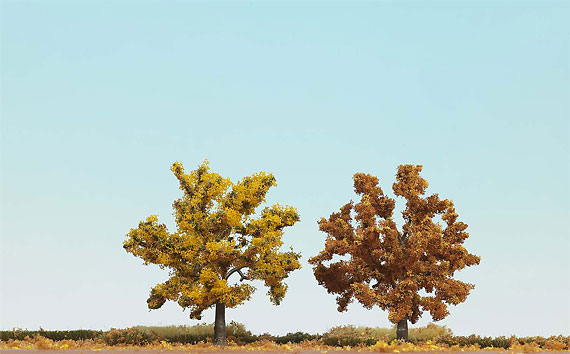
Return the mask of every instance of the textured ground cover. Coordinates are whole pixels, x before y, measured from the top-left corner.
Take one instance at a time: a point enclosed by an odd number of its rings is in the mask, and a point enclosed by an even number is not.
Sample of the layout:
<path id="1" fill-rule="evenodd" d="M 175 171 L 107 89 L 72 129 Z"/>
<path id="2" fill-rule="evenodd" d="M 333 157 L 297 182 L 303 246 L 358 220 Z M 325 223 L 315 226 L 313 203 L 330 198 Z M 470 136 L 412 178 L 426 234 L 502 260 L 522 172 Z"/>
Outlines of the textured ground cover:
<path id="1" fill-rule="evenodd" d="M 0 331 L 0 350 L 16 350 L 30 353 L 39 350 L 65 351 L 69 353 L 76 351 L 103 351 L 112 350 L 144 352 L 186 352 L 197 353 L 224 352 L 291 352 L 295 353 L 360 352 L 442 352 L 505 351 L 523 353 L 543 351 L 568 351 L 570 347 L 570 336 L 534 337 L 481 337 L 476 335 L 466 336 L 454 336 L 448 327 L 431 324 L 424 327 L 412 328 L 409 333 L 409 342 L 400 342 L 395 340 L 396 328 L 377 328 L 346 326 L 335 327 L 322 334 L 312 334 L 301 332 L 290 333 L 282 336 L 275 336 L 268 334 L 252 334 L 243 324 L 232 322 L 228 326 L 228 346 L 223 348 L 212 345 L 213 327 L 210 323 L 191 326 L 137 327 L 104 331 L 86 330 L 56 331 L 34 331 L 22 330 Z"/>
<path id="2" fill-rule="evenodd" d="M 260 341 L 244 345 L 238 345 L 231 342 L 229 346 L 221 348 L 210 343 L 189 344 L 171 343 L 164 341 L 141 346 L 124 344 L 114 345 L 107 345 L 103 342 L 88 340 L 77 341 L 71 340 L 54 341 L 40 336 L 21 340 L 10 340 L 0 342 L 0 350 L 16 350 L 20 352 L 33 353 L 45 350 L 65 351 L 70 353 L 88 351 L 113 351 L 145 353 L 166 352 L 205 353 L 225 352 L 240 353 L 253 353 L 257 352 L 268 353 L 287 352 L 313 354 L 335 352 L 351 353 L 356 352 L 390 352 L 394 353 L 407 352 L 436 352 L 465 353 L 482 351 L 487 352 L 504 352 L 529 353 L 542 351 L 557 352 L 568 350 L 555 345 L 542 348 L 537 343 L 529 343 L 523 344 L 515 343 L 507 349 L 490 347 L 482 348 L 477 345 L 466 346 L 438 344 L 428 341 L 420 343 L 409 343 L 394 341 L 388 343 L 380 339 L 373 345 L 368 346 L 362 345 L 354 347 L 347 346 L 343 347 L 326 345 L 318 341 L 306 341 L 294 344 L 279 344 L 269 341 Z"/>
<path id="3" fill-rule="evenodd" d="M 75 353 L 79 354 L 92 352 L 97 353 L 109 353 L 118 352 L 122 354 L 151 354 L 166 353 L 162 350 L 154 349 L 106 349 L 98 351 L 93 351 L 73 349 L 65 351 L 66 354 L 70 354 Z M 516 353 L 518 352 L 506 351 L 492 351 L 487 350 L 483 351 L 448 351 L 445 353 L 454 354 L 481 354 L 504 353 Z M 255 351 L 232 350 L 231 354 L 270 354 L 289 353 L 292 351 L 279 351 L 275 350 L 269 351 Z M 21 350 L 7 349 L 2 351 L 2 353 L 33 354 L 46 354 L 46 351 L 35 349 Z M 311 350 L 303 350 L 299 351 L 295 351 L 296 354 L 321 354 L 326 352 Z M 349 354 L 366 353 L 363 350 L 342 350 L 337 353 Z M 172 354 L 179 353 L 203 353 L 199 351 L 167 351 Z M 207 353 L 227 353 L 227 350 L 220 350 L 218 351 L 210 351 Z M 552 351 L 551 354 L 566 353 L 568 352 L 558 352 Z M 428 352 L 432 354 L 437 352 Z"/>

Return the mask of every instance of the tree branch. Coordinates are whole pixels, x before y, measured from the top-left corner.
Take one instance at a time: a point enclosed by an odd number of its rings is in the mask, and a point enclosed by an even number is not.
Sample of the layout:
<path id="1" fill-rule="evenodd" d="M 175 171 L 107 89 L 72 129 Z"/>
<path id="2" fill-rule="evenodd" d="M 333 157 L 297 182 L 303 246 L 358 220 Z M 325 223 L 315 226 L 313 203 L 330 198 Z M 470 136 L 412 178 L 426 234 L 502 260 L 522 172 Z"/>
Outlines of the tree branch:
<path id="1" fill-rule="evenodd" d="M 247 266 L 242 266 L 240 267 L 236 267 L 230 270 L 226 275 L 224 279 L 227 280 L 232 274 L 237 272 L 241 276 L 240 281 L 242 281 L 247 278 L 242 272 L 241 270 Z"/>
<path id="2" fill-rule="evenodd" d="M 402 251 L 404 255 L 407 255 L 405 248 L 404 242 L 404 238 L 407 238 L 407 235 L 400 235 L 399 231 L 398 233 L 398 237 L 397 237 L 401 247 Z"/>

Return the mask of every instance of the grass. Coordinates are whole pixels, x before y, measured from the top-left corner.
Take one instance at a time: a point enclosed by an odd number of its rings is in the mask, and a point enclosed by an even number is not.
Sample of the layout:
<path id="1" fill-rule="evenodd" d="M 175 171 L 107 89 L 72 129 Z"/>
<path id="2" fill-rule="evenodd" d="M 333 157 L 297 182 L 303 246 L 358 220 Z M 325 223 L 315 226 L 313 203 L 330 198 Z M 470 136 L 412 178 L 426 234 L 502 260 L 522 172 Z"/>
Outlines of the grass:
<path id="1" fill-rule="evenodd" d="M 354 349 L 381 352 L 420 351 L 464 351 L 486 349 L 505 349 L 524 353 L 537 351 L 554 350 L 570 350 L 570 336 L 532 337 L 506 337 L 454 336 L 448 327 L 431 324 L 424 327 L 409 328 L 409 343 L 396 341 L 396 328 L 380 328 L 349 326 L 334 327 L 322 334 L 312 334 L 301 332 L 289 333 L 284 336 L 273 336 L 269 334 L 253 335 L 243 324 L 232 322 L 227 325 L 227 336 L 230 349 L 251 350 L 274 350 L 285 351 L 318 350 L 325 352 L 331 350 Z M 204 323 L 192 326 L 141 326 L 125 329 L 112 329 L 108 331 L 77 330 L 73 331 L 28 331 L 22 330 L 0 331 L 0 349 L 104 349 L 121 348 L 132 349 L 141 348 L 166 350 L 171 349 L 195 351 L 212 351 L 221 349 L 212 345 L 213 325 Z"/>
<path id="2" fill-rule="evenodd" d="M 389 342 L 396 339 L 396 326 L 389 328 L 374 328 L 368 327 L 340 326 L 331 329 L 323 335 L 323 340 L 326 344 L 338 346 L 344 346 L 348 345 L 353 346 L 361 344 L 370 345 L 374 344 L 378 340 Z M 429 324 L 425 327 L 410 328 L 408 332 L 409 341 L 415 343 L 429 341 L 438 342 L 452 337 L 452 331 L 444 326 L 440 326 L 433 324 Z"/>
<path id="3" fill-rule="evenodd" d="M 396 327 L 388 328 L 353 326 L 350 325 L 346 326 L 333 327 L 323 335 L 313 335 L 301 332 L 287 334 L 290 336 L 294 335 L 301 336 L 311 336 L 311 339 L 318 339 L 314 337 L 344 337 L 381 339 L 390 341 L 396 338 Z M 214 328 L 212 324 L 201 323 L 193 326 L 136 326 L 135 328 L 146 333 L 154 333 L 166 338 L 174 338 L 183 336 L 208 337 L 212 337 L 214 333 Z M 452 336 L 452 331 L 446 327 L 428 323 L 427 327 L 409 328 L 409 340 L 416 341 L 436 340 Z M 227 335 L 237 337 L 247 335 L 252 336 L 251 332 L 247 330 L 243 324 L 231 321 L 227 326 Z M 279 336 L 270 336 L 274 338 L 279 338 Z"/>
<path id="4" fill-rule="evenodd" d="M 135 328 L 148 333 L 153 332 L 166 338 L 188 335 L 191 335 L 199 337 L 213 336 L 214 332 L 214 328 L 213 324 L 202 323 L 191 326 L 185 326 L 181 325 L 177 326 L 136 326 Z M 238 336 L 246 334 L 251 334 L 251 332 L 247 331 L 243 324 L 232 321 L 226 326 L 227 336 Z"/>

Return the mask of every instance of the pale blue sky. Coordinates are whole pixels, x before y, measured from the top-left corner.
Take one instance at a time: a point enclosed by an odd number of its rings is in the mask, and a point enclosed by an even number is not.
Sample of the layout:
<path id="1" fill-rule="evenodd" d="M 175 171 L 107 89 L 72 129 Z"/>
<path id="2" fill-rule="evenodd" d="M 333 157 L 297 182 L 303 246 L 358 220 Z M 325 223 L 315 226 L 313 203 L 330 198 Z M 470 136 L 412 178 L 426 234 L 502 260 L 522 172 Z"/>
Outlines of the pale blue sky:
<path id="1" fill-rule="evenodd" d="M 482 258 L 481 265 L 459 273 L 458 278 L 477 284 L 473 293 L 442 322 L 457 334 L 508 335 L 550 335 L 570 332 L 569 6 L 567 1 L 387 2 L 202 3 L 179 1 L 4 1 L 0 1 L 1 227 L 0 250 L 0 328 L 56 329 L 125 327 L 135 325 L 196 324 L 174 302 L 150 313 L 145 306 L 149 288 L 167 278 L 166 272 L 147 266 L 121 248 L 125 233 L 151 213 L 172 227 L 171 204 L 180 194 L 169 166 L 178 159 L 190 170 L 207 158 L 213 170 L 235 180 L 260 170 L 274 173 L 279 185 L 270 191 L 267 201 L 297 206 L 303 220 L 285 233 L 284 241 L 303 254 L 303 269 L 291 274 L 287 296 L 280 307 L 271 306 L 262 286 L 249 303 L 227 313 L 227 319 L 239 321 L 256 333 L 319 332 L 340 324 L 388 326 L 387 314 L 379 309 L 365 310 L 355 302 L 346 313 L 337 313 L 334 298 L 316 283 L 306 259 L 321 250 L 325 236 L 315 222 L 353 198 L 351 174 L 361 171 L 377 175 L 384 190 L 389 192 L 399 163 L 422 164 L 432 192 L 453 200 L 471 235 L 465 247 Z M 206 311 L 204 321 L 213 321 L 213 311 Z M 419 326 L 432 320 L 426 313 Z"/>

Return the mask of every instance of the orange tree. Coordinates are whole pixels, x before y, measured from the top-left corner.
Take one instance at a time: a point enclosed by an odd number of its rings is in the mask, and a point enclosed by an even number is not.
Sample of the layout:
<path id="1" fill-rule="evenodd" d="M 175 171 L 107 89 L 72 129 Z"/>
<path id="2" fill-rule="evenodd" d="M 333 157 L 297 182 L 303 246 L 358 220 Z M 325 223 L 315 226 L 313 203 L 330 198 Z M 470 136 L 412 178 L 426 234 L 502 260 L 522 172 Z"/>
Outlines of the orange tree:
<path id="1" fill-rule="evenodd" d="M 395 201 L 384 194 L 378 183 L 378 178 L 367 174 L 357 173 L 353 176 L 355 192 L 360 196 L 360 202 L 355 204 L 351 201 L 327 219 L 323 218 L 318 222 L 320 230 L 327 234 L 324 250 L 310 259 L 316 279 L 330 293 L 337 294 L 338 311 L 345 311 L 354 298 L 369 309 L 376 305 L 389 312 L 388 319 L 397 325 L 397 338 L 407 340 L 408 335 L 407 320 L 416 324 L 424 310 L 429 311 L 435 322 L 448 316 L 447 304 L 455 305 L 464 301 L 474 285 L 462 282 L 453 278 L 455 272 L 469 266 L 479 264 L 481 258 L 469 253 L 462 245 L 469 235 L 466 231 L 467 224 L 457 221 L 458 215 L 451 200 L 441 200 L 437 194 L 424 197 L 428 182 L 420 176 L 422 165 L 400 165 L 393 188 L 393 194 L 406 199 L 406 206 L 402 213 L 404 224 L 399 231 L 393 219 Z M 333 255 L 345 256 L 340 260 L 332 263 Z M 439 215 L 445 226 L 434 220 Z"/>
<path id="2" fill-rule="evenodd" d="M 256 208 L 265 201 L 265 196 L 269 188 L 276 185 L 274 175 L 260 172 L 244 178 L 236 184 L 216 173 L 211 173 L 206 160 L 200 167 L 186 175 L 181 163 L 174 163 L 171 169 L 179 181 L 183 196 L 172 204 L 177 228 L 176 232 L 169 232 L 164 224 L 159 223 L 157 216 L 153 215 L 140 222 L 137 228 L 131 229 L 124 244 L 124 250 L 144 259 L 145 266 L 152 263 L 169 270 L 169 279 L 153 288 L 147 301 L 149 309 L 158 309 L 168 300 L 177 301 L 183 309 L 190 308 L 190 318 L 200 319 L 203 311 L 215 305 L 214 344 L 226 345 L 225 307 L 234 308 L 249 299 L 255 288 L 245 283 L 230 285 L 227 280 L 234 274 L 238 274 L 241 280 L 262 280 L 269 289 L 268 294 L 272 302 L 278 305 L 286 293 L 287 286 L 283 281 L 292 271 L 300 268 L 300 254 L 292 251 L 281 252 L 283 229 L 299 221 L 299 216 L 295 208 L 276 204 L 261 211 L 258 216 L 254 215 Z"/>

